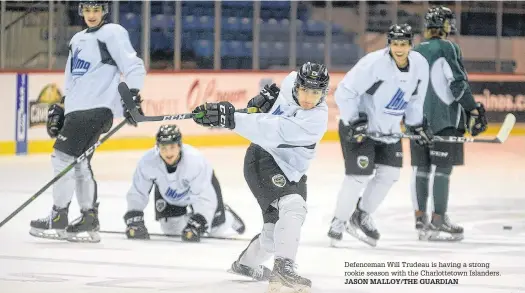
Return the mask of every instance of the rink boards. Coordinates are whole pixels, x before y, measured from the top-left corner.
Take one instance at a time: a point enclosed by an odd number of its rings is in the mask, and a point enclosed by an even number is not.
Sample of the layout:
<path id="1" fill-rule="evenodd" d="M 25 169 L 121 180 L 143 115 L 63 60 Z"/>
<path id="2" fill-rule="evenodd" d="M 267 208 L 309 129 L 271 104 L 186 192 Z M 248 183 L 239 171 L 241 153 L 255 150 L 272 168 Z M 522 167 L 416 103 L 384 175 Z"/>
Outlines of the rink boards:
<path id="1" fill-rule="evenodd" d="M 225 71 L 220 73 L 207 71 L 187 71 L 174 73 L 148 73 L 142 93 L 144 99 L 143 108 L 147 115 L 177 114 L 190 112 L 197 105 L 207 102 L 228 100 L 238 107 L 245 107 L 249 99 L 256 95 L 265 84 L 278 83 L 289 73 L 280 71 L 255 72 Z M 0 154 L 49 153 L 54 141 L 48 138 L 45 127 L 48 105 L 60 100 L 63 94 L 64 74 L 59 72 L 14 72 L 0 74 L 0 81 L 3 91 L 0 114 L 3 119 L 3 126 L 0 130 Z M 496 133 L 505 114 L 512 111 L 518 119 L 518 125 L 513 134 L 525 134 L 525 119 L 525 76 L 511 75 L 469 75 L 471 86 L 477 100 L 483 102 L 486 106 L 491 126 L 486 135 L 492 135 Z M 154 144 L 154 135 L 161 123 L 141 123 L 138 127 L 125 127 L 102 146 L 99 150 L 137 150 L 149 148 Z M 176 123 L 182 128 L 185 142 L 198 146 L 227 146 L 247 144 L 246 140 L 228 130 L 201 128 L 189 120 Z M 346 73 L 331 73 L 330 92 L 327 99 L 330 117 L 328 129 L 324 141 L 338 141 L 337 128 L 338 111 L 333 96 L 335 89 Z M 115 108 L 120 110 L 120 105 L 116 104 Z M 118 123 L 118 117 L 114 124 Z"/>

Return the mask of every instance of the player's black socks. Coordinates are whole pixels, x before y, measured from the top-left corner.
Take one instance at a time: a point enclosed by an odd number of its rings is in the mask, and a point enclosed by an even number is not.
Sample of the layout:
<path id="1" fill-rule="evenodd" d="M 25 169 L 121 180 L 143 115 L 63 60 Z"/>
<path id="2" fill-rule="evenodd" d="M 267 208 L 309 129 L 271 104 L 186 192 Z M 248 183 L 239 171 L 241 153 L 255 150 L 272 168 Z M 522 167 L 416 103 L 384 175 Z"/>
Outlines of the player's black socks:
<path id="1" fill-rule="evenodd" d="M 426 167 L 419 167 L 415 170 L 416 174 L 415 185 L 417 199 L 418 207 L 418 211 L 427 211 L 427 205 L 429 194 L 429 184 L 430 170 L 430 166 Z"/>
<path id="2" fill-rule="evenodd" d="M 434 208 L 434 213 L 441 215 L 445 215 L 447 211 L 448 204 L 449 190 L 449 178 L 452 171 L 452 167 L 437 167 L 435 172 L 433 188 Z"/>

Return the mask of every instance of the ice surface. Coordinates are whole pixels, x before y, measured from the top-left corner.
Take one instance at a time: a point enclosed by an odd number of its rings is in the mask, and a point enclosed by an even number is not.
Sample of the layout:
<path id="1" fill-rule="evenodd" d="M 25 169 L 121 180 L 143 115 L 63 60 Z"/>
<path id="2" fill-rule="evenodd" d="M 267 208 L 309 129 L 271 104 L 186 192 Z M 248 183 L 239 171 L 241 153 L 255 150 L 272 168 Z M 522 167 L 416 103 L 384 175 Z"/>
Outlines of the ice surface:
<path id="1" fill-rule="evenodd" d="M 409 292 L 413 291 L 436 292 L 518 293 L 525 292 L 525 196 L 522 183 L 525 179 L 525 139 L 512 137 L 505 145 L 470 145 L 467 149 L 467 166 L 456 169 L 452 176 L 449 211 L 452 220 L 465 226 L 465 241 L 458 243 L 424 243 L 416 240 L 409 184 L 411 174 L 407 154 L 401 177 L 373 218 L 382 235 L 377 247 L 371 248 L 345 235 L 344 248 L 329 248 L 326 236 L 343 173 L 343 166 L 339 144 L 322 144 L 318 157 L 312 165 L 308 180 L 308 196 L 309 212 L 304 226 L 298 258 L 298 271 L 313 280 L 313 292 Z M 100 244 L 78 244 L 33 238 L 28 233 L 30 220 L 47 215 L 52 203 L 50 189 L 0 229 L 0 293 L 65 292 L 85 293 L 154 292 L 264 292 L 266 284 L 252 282 L 242 277 L 228 274 L 227 269 L 261 227 L 262 221 L 257 203 L 250 193 L 242 174 L 244 147 L 238 148 L 207 148 L 201 150 L 213 163 L 222 186 L 225 202 L 237 211 L 246 222 L 247 232 L 240 241 L 206 240 L 198 244 L 182 243 L 178 240 L 156 237 L 149 242 L 129 241 L 124 236 L 103 234 Z M 384 262 L 388 261 L 413 262 L 478 262 L 489 263 L 491 271 L 499 272 L 501 276 L 483 277 L 459 277 L 459 285 L 345 285 L 345 271 L 354 271 L 354 268 L 344 268 L 345 262 Z M 126 208 L 125 197 L 135 165 L 142 152 L 102 152 L 95 155 L 93 166 L 99 184 L 100 216 L 103 230 L 123 231 L 125 227 L 122 218 Z M 0 157 L 0 220 L 4 218 L 53 177 L 48 155 L 34 155 L 25 157 Z M 151 203 L 146 212 L 149 232 L 161 232 L 153 217 L 153 207 Z M 79 214 L 75 200 L 72 204 L 70 220 Z M 371 271 L 396 271 L 390 268 L 377 269 L 367 268 Z M 513 225 L 513 230 L 503 230 L 502 225 Z"/>

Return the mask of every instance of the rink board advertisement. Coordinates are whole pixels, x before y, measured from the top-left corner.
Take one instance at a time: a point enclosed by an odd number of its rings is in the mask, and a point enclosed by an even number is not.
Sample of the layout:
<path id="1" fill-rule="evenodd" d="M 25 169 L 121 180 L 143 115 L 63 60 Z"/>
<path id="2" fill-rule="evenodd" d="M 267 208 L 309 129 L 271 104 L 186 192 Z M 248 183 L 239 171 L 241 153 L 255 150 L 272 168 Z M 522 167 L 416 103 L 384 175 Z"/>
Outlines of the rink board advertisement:
<path id="1" fill-rule="evenodd" d="M 194 107 L 205 102 L 229 101 L 239 108 L 246 107 L 247 102 L 266 84 L 279 83 L 289 72 L 244 72 L 192 73 L 151 73 L 146 76 L 144 88 L 141 92 L 144 101 L 142 106 L 146 115 L 171 115 L 191 112 Z M 50 152 L 53 142 L 48 136 L 45 127 L 49 105 L 60 101 L 64 91 L 64 75 L 60 73 L 40 73 L 14 74 L 0 74 L 0 82 L 7 92 L 2 103 L 10 107 L 0 107 L 3 117 L 7 118 L 7 126 L 0 131 L 0 154 L 24 153 L 24 144 L 29 153 Z M 482 75 L 472 75 L 471 80 L 472 90 L 477 100 L 482 102 L 487 106 L 489 122 L 500 123 L 507 112 L 513 112 L 520 122 L 525 122 L 525 76 L 512 76 L 508 78 L 500 76 Z M 220 146 L 247 144 L 245 139 L 226 129 L 208 129 L 197 125 L 190 119 L 175 123 L 181 127 L 185 141 L 198 146 Z M 142 149 L 150 147 L 154 144 L 154 135 L 162 122 L 141 123 L 138 127 L 127 126 L 122 129 L 103 145 L 100 149 Z M 331 73 L 329 96 L 327 100 L 329 107 L 329 125 L 325 140 L 338 140 L 337 131 L 337 119 L 338 113 L 333 94 L 344 73 Z M 116 118 L 114 125 L 119 122 L 121 118 Z M 115 91 L 117 99 L 119 94 Z"/>
<path id="2" fill-rule="evenodd" d="M 483 103 L 487 111 L 487 115 L 489 122 L 502 122 L 507 113 L 513 113 L 516 117 L 518 122 L 525 122 L 525 82 L 470 82 L 471 89 L 477 101 Z"/>
<path id="3" fill-rule="evenodd" d="M 16 111 L 15 118 L 16 116 L 15 127 L 15 151 L 17 155 L 27 154 L 28 144 L 27 121 L 27 113 L 28 82 L 28 74 L 17 74 L 16 81 L 17 79 L 16 88 Z"/>

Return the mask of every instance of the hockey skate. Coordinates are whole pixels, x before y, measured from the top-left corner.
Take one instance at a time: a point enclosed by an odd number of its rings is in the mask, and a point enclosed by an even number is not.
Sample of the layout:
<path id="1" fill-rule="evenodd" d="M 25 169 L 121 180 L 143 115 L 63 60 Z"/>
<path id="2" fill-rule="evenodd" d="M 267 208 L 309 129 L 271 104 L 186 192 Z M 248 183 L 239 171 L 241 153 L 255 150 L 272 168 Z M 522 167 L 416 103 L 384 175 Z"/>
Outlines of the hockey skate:
<path id="1" fill-rule="evenodd" d="M 370 215 L 357 207 L 350 219 L 346 227 L 347 232 L 359 240 L 371 246 L 375 247 L 380 237 L 380 234 L 376 228 Z"/>
<path id="2" fill-rule="evenodd" d="M 434 215 L 429 227 L 429 232 L 428 241 L 461 241 L 464 237 L 463 233 L 464 231 L 462 227 L 452 223 L 447 215 L 443 217 Z"/>
<path id="3" fill-rule="evenodd" d="M 415 227 L 418 233 L 418 239 L 422 241 L 424 241 L 428 240 L 429 234 L 429 224 L 428 215 L 424 214 L 420 216 L 416 216 L 416 220 Z"/>
<path id="4" fill-rule="evenodd" d="M 49 216 L 40 219 L 34 220 L 30 222 L 31 230 L 30 228 L 29 234 L 35 237 L 50 239 L 61 240 L 67 240 L 66 228 L 68 225 L 68 207 L 60 208 L 53 206 L 52 210 Z"/>
<path id="5" fill-rule="evenodd" d="M 234 218 L 234 222 L 232 224 L 232 228 L 240 235 L 244 234 L 245 230 L 245 225 L 242 219 L 227 205 L 224 206 L 225 212 L 229 212 L 233 217 Z"/>
<path id="6" fill-rule="evenodd" d="M 98 202 L 92 209 L 86 210 L 81 210 L 81 216 L 74 221 L 66 228 L 67 236 L 67 240 L 73 242 L 86 242 L 95 243 L 100 242 L 100 236 L 98 232 L 100 229 L 100 224 L 98 218 Z"/>
<path id="7" fill-rule="evenodd" d="M 343 232 L 345 228 L 345 223 L 339 219 L 338 219 L 334 217 L 332 220 L 330 228 L 327 234 L 327 235 L 330 239 L 330 246 L 335 247 L 337 247 L 337 244 L 341 241 L 343 236 Z"/>
<path id="8" fill-rule="evenodd" d="M 273 271 L 270 279 L 268 288 L 267 293 L 278 293 L 283 286 L 291 288 L 297 293 L 310 293 L 312 284 L 310 280 L 300 276 L 295 272 L 294 263 L 291 259 L 280 258 L 276 258 L 275 261 Z"/>
<path id="9" fill-rule="evenodd" d="M 270 279 L 271 275 L 271 270 L 263 265 L 259 265 L 258 267 L 254 268 L 252 268 L 248 266 L 240 264 L 239 259 L 232 264 L 232 265 L 228 272 L 231 273 L 244 276 L 251 278 L 256 281 L 267 281 Z"/>

